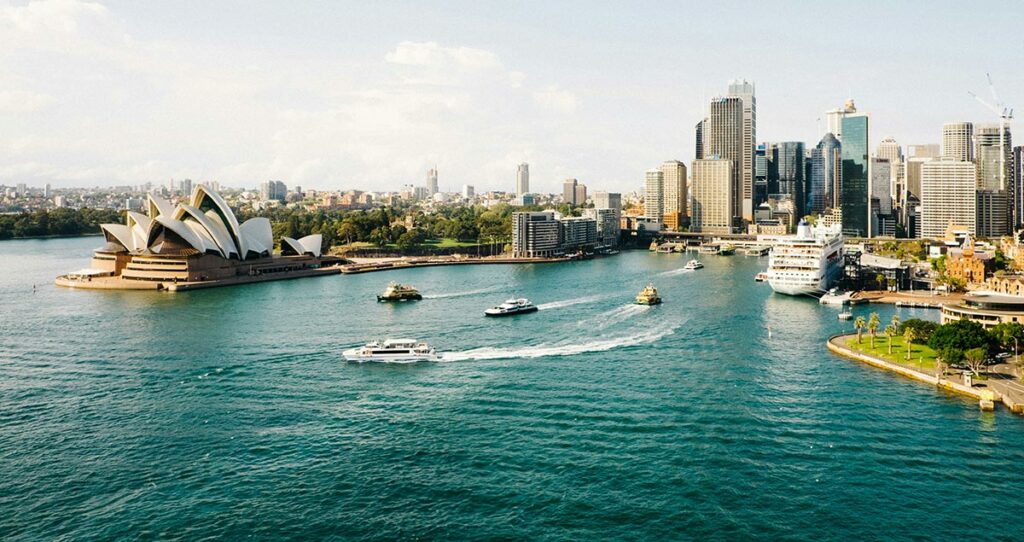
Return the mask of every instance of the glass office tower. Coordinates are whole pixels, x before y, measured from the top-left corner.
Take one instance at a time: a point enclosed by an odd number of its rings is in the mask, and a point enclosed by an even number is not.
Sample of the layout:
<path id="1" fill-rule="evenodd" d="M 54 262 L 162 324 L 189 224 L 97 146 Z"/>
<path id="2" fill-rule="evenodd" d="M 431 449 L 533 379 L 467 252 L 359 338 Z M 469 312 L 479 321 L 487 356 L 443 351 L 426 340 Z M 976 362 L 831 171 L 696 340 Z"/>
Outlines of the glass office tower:
<path id="1" fill-rule="evenodd" d="M 869 116 L 861 114 L 843 117 L 842 122 L 841 161 L 841 187 L 840 202 L 844 235 L 867 237 L 873 236 L 870 230 L 869 167 Z"/>

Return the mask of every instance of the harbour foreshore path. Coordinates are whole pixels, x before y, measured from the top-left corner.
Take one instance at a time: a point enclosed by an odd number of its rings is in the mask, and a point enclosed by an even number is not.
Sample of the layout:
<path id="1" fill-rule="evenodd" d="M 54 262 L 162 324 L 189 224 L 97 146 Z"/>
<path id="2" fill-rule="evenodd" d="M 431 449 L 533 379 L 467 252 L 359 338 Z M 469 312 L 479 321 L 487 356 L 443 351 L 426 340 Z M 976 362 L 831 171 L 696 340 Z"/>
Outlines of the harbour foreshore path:
<path id="1" fill-rule="evenodd" d="M 913 365 L 913 361 L 906 363 L 896 363 L 849 346 L 850 341 L 856 341 L 856 334 L 842 334 L 830 337 L 827 342 L 828 349 L 836 355 L 861 362 L 922 382 L 976 399 L 984 406 L 986 401 L 1001 402 L 1010 410 L 1018 414 L 1024 414 L 1024 387 L 1016 376 L 1013 366 L 1005 364 L 987 367 L 987 379 L 983 381 L 974 380 L 970 386 L 965 381 L 965 372 L 954 370 L 948 370 L 941 374 L 926 372 Z"/>

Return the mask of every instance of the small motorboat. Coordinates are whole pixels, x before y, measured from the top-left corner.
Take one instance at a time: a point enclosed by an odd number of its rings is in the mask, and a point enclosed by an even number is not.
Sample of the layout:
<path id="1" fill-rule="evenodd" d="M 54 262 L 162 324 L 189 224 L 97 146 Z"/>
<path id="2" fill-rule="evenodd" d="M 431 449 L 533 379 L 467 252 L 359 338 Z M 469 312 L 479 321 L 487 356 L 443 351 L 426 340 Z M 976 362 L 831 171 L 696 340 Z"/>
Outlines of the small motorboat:
<path id="1" fill-rule="evenodd" d="M 844 321 L 849 320 L 853 318 L 853 315 L 851 311 L 847 310 L 846 311 L 840 312 L 838 315 L 838 319 Z"/>
<path id="2" fill-rule="evenodd" d="M 755 275 L 755 281 L 758 282 L 763 282 L 767 280 L 769 275 L 765 272 L 760 272 Z"/>
<path id="3" fill-rule="evenodd" d="M 703 268 L 704 264 L 698 260 L 694 259 L 690 259 L 684 267 L 684 269 L 695 270 Z"/>

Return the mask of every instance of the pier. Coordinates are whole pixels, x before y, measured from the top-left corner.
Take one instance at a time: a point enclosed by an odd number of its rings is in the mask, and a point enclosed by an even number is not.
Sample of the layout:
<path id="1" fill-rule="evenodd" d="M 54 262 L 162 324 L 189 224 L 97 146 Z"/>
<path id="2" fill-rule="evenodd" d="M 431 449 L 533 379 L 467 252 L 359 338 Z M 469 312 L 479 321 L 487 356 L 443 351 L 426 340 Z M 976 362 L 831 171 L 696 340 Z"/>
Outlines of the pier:
<path id="1" fill-rule="evenodd" d="M 343 274 L 354 274 L 401 269 L 438 266 L 496 264 L 520 264 L 565 262 L 581 259 L 575 256 L 554 257 L 544 258 L 506 257 L 502 256 L 486 257 L 443 256 L 437 257 L 369 259 L 342 266 L 339 271 Z"/>

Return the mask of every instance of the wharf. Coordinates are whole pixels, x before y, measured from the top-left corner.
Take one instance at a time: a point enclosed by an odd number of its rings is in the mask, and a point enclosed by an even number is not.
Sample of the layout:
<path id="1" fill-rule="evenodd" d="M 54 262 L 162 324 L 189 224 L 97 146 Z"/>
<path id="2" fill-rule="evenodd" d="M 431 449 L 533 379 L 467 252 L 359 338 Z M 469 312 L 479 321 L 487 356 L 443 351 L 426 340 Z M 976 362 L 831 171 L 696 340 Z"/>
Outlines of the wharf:
<path id="1" fill-rule="evenodd" d="M 1002 402 L 1010 411 L 1019 414 L 1024 414 L 1024 387 L 1013 373 L 1013 367 L 1008 365 L 990 367 L 987 380 L 974 382 L 970 386 L 964 382 L 962 374 L 951 375 L 947 374 L 940 375 L 927 373 L 907 365 L 895 363 L 864 352 L 853 350 L 844 344 L 857 334 L 841 334 L 830 337 L 827 342 L 828 349 L 836 355 L 871 365 L 922 382 L 932 385 L 940 389 L 971 397 L 979 401 L 982 408 L 996 401 Z"/>
<path id="2" fill-rule="evenodd" d="M 898 307 L 919 308 L 933 308 L 938 309 L 947 304 L 956 304 L 962 302 L 963 294 L 954 293 L 950 294 L 942 294 L 881 291 L 859 291 L 854 293 L 851 298 L 851 303 L 875 303 L 892 304 Z"/>
<path id="3" fill-rule="evenodd" d="M 383 259 L 349 264 L 341 267 L 340 272 L 344 274 L 353 274 L 411 268 L 439 266 L 462 265 L 495 264 L 519 264 L 564 262 L 577 260 L 578 258 L 572 257 L 528 258 L 505 257 L 432 257 Z"/>

